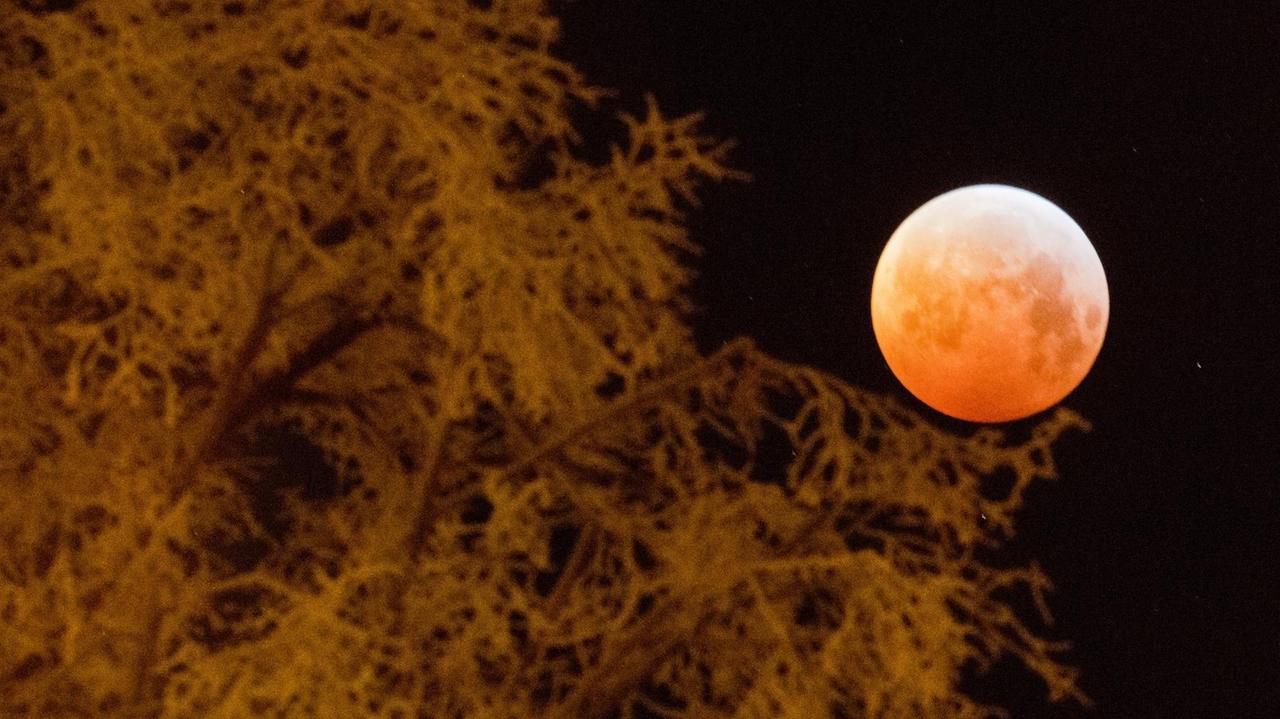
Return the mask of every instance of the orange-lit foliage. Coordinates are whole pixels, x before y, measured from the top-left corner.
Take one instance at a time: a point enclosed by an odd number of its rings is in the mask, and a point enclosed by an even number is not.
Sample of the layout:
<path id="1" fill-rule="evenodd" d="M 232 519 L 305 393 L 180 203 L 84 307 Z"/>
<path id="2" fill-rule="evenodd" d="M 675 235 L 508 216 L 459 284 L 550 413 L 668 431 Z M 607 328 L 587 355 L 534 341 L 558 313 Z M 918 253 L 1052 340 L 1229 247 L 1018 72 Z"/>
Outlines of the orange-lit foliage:
<path id="1" fill-rule="evenodd" d="M 701 179 L 730 177 L 720 146 L 696 134 L 697 117 L 665 119 L 652 103 L 608 162 L 596 166 L 576 156 L 567 110 L 600 94 L 548 51 L 557 29 L 540 0 L 362 2 L 257 0 L 2 0 L 0 13 L 0 547 L 0 715 L 40 717 L 496 717 L 715 716 L 976 717 L 990 714 L 956 689 L 964 670 L 1012 652 L 1047 682 L 1051 699 L 1077 695 L 1073 674 L 1000 598 L 1016 587 L 1040 596 L 1048 581 L 1036 570 L 988 569 L 973 554 L 1008 537 L 1026 484 L 1052 474 L 1048 445 L 1079 418 L 1061 411 L 1019 446 L 986 429 L 967 439 L 944 434 L 895 404 L 814 370 L 775 361 L 741 340 L 701 359 L 687 327 L 688 243 L 679 210 Z M 289 430 L 324 454 L 329 486 L 280 440 Z M 979 479 L 1002 469 L 1017 479 L 1007 497 L 983 497 Z"/>

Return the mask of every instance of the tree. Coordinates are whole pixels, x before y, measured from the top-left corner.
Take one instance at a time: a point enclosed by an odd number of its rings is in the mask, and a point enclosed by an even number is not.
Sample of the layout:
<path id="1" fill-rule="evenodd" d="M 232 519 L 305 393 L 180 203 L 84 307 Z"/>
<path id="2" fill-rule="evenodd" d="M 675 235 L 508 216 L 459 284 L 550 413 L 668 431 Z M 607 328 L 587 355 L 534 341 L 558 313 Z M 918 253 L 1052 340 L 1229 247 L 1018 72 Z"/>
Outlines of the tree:
<path id="1" fill-rule="evenodd" d="M 700 135 L 697 117 L 665 118 L 652 98 L 606 163 L 584 160 L 568 115 L 603 95 L 549 51 L 558 28 L 540 0 L 361 2 L 354 0 L 4 0 L 0 31 L 0 303 L 0 560 L 0 712 L 6 716 L 237 717 L 599 717 L 706 716 L 973 717 L 997 714 L 958 691 L 961 674 L 1011 653 L 1047 682 L 1050 699 L 1084 698 L 1054 644 L 1035 636 L 1007 602 L 1009 590 L 1028 590 L 1040 606 L 1048 581 L 1038 568 L 991 568 L 979 556 L 1009 537 L 1027 484 L 1054 474 L 1049 445 L 1080 418 L 1062 409 L 1020 444 L 989 428 L 957 438 L 898 405 L 817 370 L 772 359 L 743 338 L 701 358 L 688 329 L 691 244 L 681 224 L 699 182 L 742 177 L 725 165 L 728 146 Z M 1013 479 L 1007 494 L 984 492 L 984 479 L 1002 472 Z"/>

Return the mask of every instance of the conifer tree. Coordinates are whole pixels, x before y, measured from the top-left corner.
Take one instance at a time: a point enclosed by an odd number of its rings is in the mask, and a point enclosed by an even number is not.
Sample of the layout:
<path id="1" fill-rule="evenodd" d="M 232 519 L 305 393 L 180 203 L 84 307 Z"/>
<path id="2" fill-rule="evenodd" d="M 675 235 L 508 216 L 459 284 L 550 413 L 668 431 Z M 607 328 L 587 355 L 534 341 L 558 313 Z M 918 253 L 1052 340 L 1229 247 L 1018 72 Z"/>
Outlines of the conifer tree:
<path id="1" fill-rule="evenodd" d="M 552 53 L 558 25 L 539 0 L 0 0 L 0 564 L 0 715 L 7 717 L 978 717 L 998 714 L 959 691 L 961 676 L 1011 654 L 1047 683 L 1049 700 L 1085 699 L 1056 653 L 1007 602 L 1011 591 L 1029 592 L 1040 608 L 1049 582 L 1037 567 L 999 568 L 982 559 L 1009 537 L 1027 485 L 1055 474 L 1049 447 L 1062 430 L 1085 422 L 1063 409 L 1018 443 L 989 428 L 963 438 L 939 430 L 896 403 L 817 370 L 775 360 L 743 338 L 701 357 L 690 333 L 687 287 L 698 251 L 682 224 L 700 183 L 742 177 L 728 166 L 727 144 L 702 136 L 696 116 L 667 118 L 652 97 L 605 163 L 584 160 L 569 111 L 595 107 L 603 92 Z M 1012 479 L 1009 491 L 992 497 L 983 480 L 1000 472 Z"/>

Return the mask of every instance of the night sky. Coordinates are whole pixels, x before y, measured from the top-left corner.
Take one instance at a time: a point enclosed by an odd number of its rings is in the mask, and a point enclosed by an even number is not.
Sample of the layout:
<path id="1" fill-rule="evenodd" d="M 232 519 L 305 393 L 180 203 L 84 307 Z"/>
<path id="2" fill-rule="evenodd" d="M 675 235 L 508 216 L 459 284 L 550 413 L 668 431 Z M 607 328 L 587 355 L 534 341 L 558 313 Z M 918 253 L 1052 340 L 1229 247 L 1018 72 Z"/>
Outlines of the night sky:
<path id="1" fill-rule="evenodd" d="M 754 181 L 710 186 L 689 227 L 706 252 L 697 262 L 698 341 L 706 352 L 744 334 L 772 355 L 829 370 L 857 386 L 897 396 L 939 424 L 964 432 L 969 426 L 933 412 L 908 396 L 881 359 L 870 324 L 869 297 L 874 265 L 891 232 L 912 210 L 943 191 L 993 181 L 1033 190 L 1064 208 L 1090 236 L 1107 272 L 1112 308 L 1107 337 L 1091 375 L 1063 402 L 1095 424 L 1092 433 L 1071 433 L 1057 446 L 1061 480 L 1032 491 L 1016 540 L 1001 557 L 1011 562 L 1040 561 L 1059 588 L 1049 599 L 1057 621 L 1046 633 L 1075 643 L 1067 660 L 1083 669 L 1082 687 L 1099 703 L 1094 711 L 1044 704 L 1043 684 L 1009 666 L 974 684 L 975 693 L 1012 708 L 1016 717 L 1195 717 L 1242 719 L 1280 716 L 1280 633 L 1277 629 L 1277 470 L 1267 418 L 1277 372 L 1267 350 L 1280 344 L 1275 313 L 1280 147 L 1280 5 L 1232 3 L 910 1 L 561 0 L 554 3 L 565 37 L 558 51 L 597 84 L 620 90 L 584 130 L 594 138 L 622 135 L 608 113 L 642 111 L 645 91 L 670 115 L 706 110 L 705 130 L 740 142 L 731 157 Z M 1034 425 L 1034 419 L 1007 426 L 1016 433 Z"/>

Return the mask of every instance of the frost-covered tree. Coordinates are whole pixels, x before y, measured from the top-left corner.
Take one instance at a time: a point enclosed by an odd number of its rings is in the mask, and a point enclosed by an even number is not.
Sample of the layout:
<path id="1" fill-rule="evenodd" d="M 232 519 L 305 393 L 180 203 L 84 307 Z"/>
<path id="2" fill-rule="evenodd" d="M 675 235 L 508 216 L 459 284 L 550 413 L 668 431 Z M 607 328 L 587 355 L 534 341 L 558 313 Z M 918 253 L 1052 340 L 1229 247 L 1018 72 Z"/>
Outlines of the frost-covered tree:
<path id="1" fill-rule="evenodd" d="M 549 51 L 558 27 L 541 0 L 0 0 L 0 586 L 0 715 L 7 717 L 977 717 L 995 714 L 957 689 L 964 673 L 1012 654 L 1047 682 L 1049 699 L 1079 698 L 1073 674 L 1007 603 L 1012 590 L 1040 598 L 1048 582 L 1037 568 L 992 568 L 982 558 L 1009 536 L 1026 486 L 1053 473 L 1049 444 L 1079 418 L 1062 410 L 1018 444 L 987 428 L 960 438 L 829 374 L 775 360 L 741 339 L 703 358 L 689 334 L 688 265 L 697 252 L 681 225 L 699 182 L 733 177 L 721 145 L 698 134 L 698 117 L 665 118 L 652 100 L 606 163 L 585 160 L 568 118 L 574 104 L 591 108 L 602 93 Z M 1002 497 L 983 492 L 983 479 L 1002 472 L 1013 480 Z"/>

